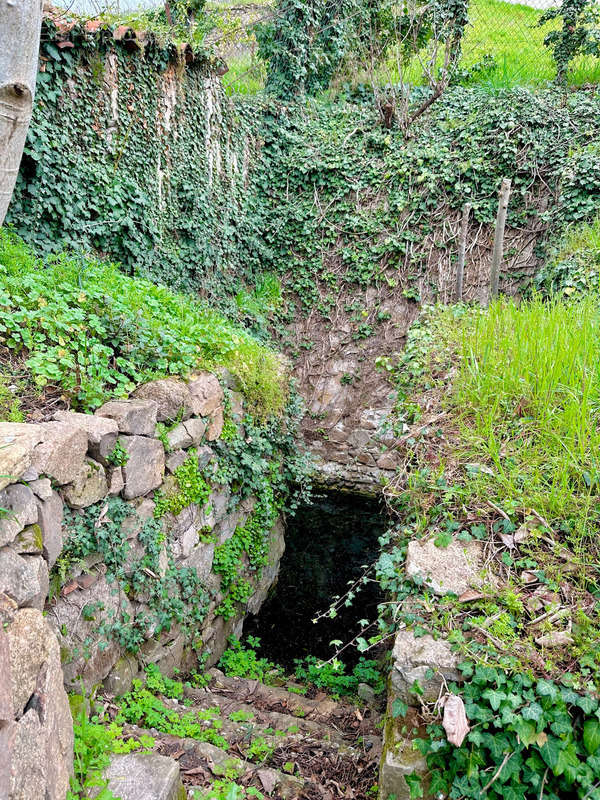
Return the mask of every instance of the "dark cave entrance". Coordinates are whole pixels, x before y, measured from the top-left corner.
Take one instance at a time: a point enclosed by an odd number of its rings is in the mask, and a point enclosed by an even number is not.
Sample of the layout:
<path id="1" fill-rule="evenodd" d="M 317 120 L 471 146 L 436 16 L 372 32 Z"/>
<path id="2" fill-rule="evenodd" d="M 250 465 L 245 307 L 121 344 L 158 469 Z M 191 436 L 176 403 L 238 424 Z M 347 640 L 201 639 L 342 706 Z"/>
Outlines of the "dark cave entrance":
<path id="1" fill-rule="evenodd" d="M 379 499 L 332 492 L 315 496 L 312 503 L 300 507 L 294 516 L 287 519 L 286 548 L 282 561 L 278 582 L 257 616 L 247 619 L 244 629 L 246 634 L 259 637 L 261 641 L 261 654 L 289 669 L 293 668 L 295 660 L 311 655 L 326 660 L 336 651 L 329 643 L 334 640 L 349 641 L 361 631 L 360 619 L 374 620 L 383 596 L 377 583 L 370 581 L 357 593 L 351 605 L 342 608 L 334 619 L 320 619 L 316 624 L 312 621 L 321 612 L 327 612 L 335 596 L 343 596 L 353 582 L 359 580 L 364 573 L 364 566 L 376 561 L 379 551 L 378 539 L 388 527 L 388 521 Z M 342 661 L 353 667 L 359 656 L 355 647 L 344 650 Z"/>

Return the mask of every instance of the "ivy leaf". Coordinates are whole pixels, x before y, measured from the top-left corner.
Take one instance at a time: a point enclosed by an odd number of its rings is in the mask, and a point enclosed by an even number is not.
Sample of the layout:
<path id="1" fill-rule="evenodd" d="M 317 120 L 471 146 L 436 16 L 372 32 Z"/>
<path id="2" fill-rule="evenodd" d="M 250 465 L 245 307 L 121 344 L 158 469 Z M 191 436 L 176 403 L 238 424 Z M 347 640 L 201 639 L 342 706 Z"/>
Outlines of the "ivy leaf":
<path id="1" fill-rule="evenodd" d="M 405 717 L 408 710 L 408 705 L 398 698 L 393 701 L 391 709 L 392 711 L 392 716 L 395 718 L 401 717 Z"/>
<path id="2" fill-rule="evenodd" d="M 584 722 L 583 733 L 583 742 L 586 749 L 590 755 L 594 755 L 600 747 L 600 722 L 595 719 L 589 719 Z"/>
<path id="3" fill-rule="evenodd" d="M 424 796 L 423 788 L 421 782 L 421 777 L 413 773 L 413 774 L 405 776 L 405 780 L 409 788 L 410 794 L 410 800 L 419 800 L 419 798 L 423 798 Z"/>
<path id="4" fill-rule="evenodd" d="M 497 711 L 500 707 L 502 701 L 506 699 L 506 694 L 500 691 L 492 689 L 488 689 L 483 692 L 482 696 L 489 701 L 491 706 L 494 711 Z"/>
<path id="5" fill-rule="evenodd" d="M 448 547 L 451 543 L 453 538 L 451 533 L 445 532 L 440 532 L 434 540 L 434 545 L 439 548 L 443 549 Z"/>

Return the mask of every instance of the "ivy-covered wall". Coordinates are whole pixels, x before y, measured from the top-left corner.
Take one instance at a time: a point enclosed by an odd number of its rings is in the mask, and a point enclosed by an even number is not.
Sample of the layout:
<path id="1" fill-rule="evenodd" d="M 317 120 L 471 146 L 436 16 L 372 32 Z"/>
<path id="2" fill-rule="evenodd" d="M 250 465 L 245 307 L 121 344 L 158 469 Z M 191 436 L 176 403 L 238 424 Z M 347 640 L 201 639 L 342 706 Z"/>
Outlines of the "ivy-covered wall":
<path id="1" fill-rule="evenodd" d="M 27 141 L 21 171 L 7 220 L 39 253 L 59 248 L 63 243 L 79 248 L 92 248 L 118 261 L 128 270 L 179 288 L 203 288 L 206 293 L 228 281 L 228 266 L 239 261 L 238 244 L 256 237 L 255 227 L 246 221 L 253 205 L 246 188 L 260 142 L 253 135 L 255 113 L 252 106 L 226 101 L 221 84 L 207 59 L 195 58 L 188 64 L 184 53 L 150 38 L 132 46 L 130 39 L 117 40 L 111 28 L 89 31 L 78 25 L 66 33 L 45 20 L 35 110 Z"/>

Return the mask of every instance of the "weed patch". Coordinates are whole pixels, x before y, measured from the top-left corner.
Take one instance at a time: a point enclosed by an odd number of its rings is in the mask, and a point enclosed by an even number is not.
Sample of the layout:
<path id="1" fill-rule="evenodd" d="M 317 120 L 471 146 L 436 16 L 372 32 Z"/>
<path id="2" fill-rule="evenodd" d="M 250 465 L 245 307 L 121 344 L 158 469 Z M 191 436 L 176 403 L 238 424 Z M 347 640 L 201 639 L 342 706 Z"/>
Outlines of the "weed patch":
<path id="1" fill-rule="evenodd" d="M 157 377 L 188 374 L 201 368 L 212 369 L 219 365 L 227 366 L 240 380 L 250 410 L 259 417 L 282 413 L 287 397 L 287 380 L 278 354 L 197 301 L 145 280 L 124 275 L 115 265 L 66 253 L 41 261 L 14 235 L 4 229 L 0 234 L 0 310 L 0 346 L 27 356 L 26 365 L 32 381 L 39 387 L 58 386 L 77 408 L 91 410 L 108 398 L 126 396 L 138 385 Z"/>

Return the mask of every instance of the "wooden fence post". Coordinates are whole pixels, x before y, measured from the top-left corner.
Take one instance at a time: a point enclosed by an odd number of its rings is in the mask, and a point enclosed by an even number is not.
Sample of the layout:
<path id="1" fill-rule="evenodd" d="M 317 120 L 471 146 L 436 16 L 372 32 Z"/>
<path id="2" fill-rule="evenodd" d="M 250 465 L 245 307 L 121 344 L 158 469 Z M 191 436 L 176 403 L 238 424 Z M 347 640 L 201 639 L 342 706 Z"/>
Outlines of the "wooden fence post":
<path id="1" fill-rule="evenodd" d="M 497 215 L 493 253 L 490 280 L 490 300 L 497 299 L 498 293 L 500 266 L 502 261 L 503 255 L 504 236 L 506 219 L 511 187 L 511 183 L 510 179 L 504 178 L 502 182 L 499 194 L 499 202 Z"/>
<path id="2" fill-rule="evenodd" d="M 462 214 L 458 257 L 456 283 L 456 302 L 462 302 L 463 288 L 464 270 L 466 253 L 466 245 L 469 219 L 472 206 L 468 202 L 463 205 Z"/>

